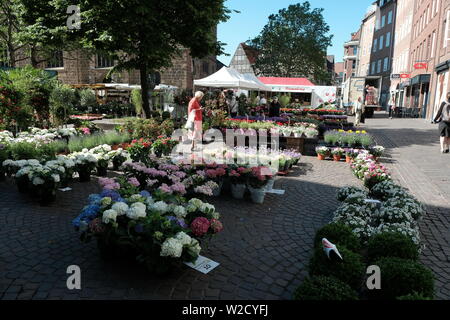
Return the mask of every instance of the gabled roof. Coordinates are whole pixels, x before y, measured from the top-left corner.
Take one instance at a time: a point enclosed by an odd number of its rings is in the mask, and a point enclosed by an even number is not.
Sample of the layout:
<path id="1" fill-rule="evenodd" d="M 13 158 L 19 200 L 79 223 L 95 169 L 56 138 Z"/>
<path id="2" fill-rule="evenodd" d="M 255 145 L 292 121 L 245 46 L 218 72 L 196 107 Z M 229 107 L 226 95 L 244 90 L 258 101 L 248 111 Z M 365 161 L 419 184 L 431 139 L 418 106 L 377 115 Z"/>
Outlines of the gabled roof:
<path id="1" fill-rule="evenodd" d="M 256 60 L 258 56 L 258 50 L 244 43 L 241 43 L 241 45 L 249 61 L 252 65 L 256 63 Z"/>

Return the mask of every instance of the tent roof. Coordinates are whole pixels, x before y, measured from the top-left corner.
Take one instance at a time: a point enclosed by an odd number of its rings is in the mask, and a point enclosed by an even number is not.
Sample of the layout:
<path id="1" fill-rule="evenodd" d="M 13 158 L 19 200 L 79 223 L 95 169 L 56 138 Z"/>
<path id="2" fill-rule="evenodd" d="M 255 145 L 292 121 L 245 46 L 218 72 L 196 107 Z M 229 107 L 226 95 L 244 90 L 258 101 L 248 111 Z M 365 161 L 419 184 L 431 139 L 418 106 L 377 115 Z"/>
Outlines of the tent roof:
<path id="1" fill-rule="evenodd" d="M 265 84 L 269 86 L 313 86 L 315 85 L 306 78 L 293 78 L 271 77 L 259 77 L 259 80 Z"/>
<path id="2" fill-rule="evenodd" d="M 232 68 L 223 67 L 222 69 L 211 75 L 203 79 L 195 80 L 193 85 L 203 87 L 228 88 L 237 88 L 253 90 L 261 90 L 261 84 L 251 80 L 247 78 L 236 70 Z"/>

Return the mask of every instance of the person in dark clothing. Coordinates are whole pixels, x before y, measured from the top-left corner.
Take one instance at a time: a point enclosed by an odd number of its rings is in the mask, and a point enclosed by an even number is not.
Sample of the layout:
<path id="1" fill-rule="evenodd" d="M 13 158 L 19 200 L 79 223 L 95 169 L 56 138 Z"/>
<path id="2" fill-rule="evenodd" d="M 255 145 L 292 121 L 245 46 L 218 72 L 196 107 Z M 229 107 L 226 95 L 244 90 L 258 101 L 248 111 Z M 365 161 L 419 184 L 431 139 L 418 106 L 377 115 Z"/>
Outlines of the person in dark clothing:
<path id="1" fill-rule="evenodd" d="M 450 91 L 447 95 L 447 100 L 442 103 L 432 123 L 439 123 L 439 128 L 441 147 L 441 153 L 449 153 L 450 135 Z"/>
<path id="2" fill-rule="evenodd" d="M 369 85 L 365 85 L 367 86 L 364 88 L 363 98 L 363 102 L 361 103 L 366 104 L 366 99 L 369 92 L 370 85 L 369 87 Z"/>
<path id="3" fill-rule="evenodd" d="M 270 105 L 269 116 L 270 117 L 279 117 L 280 115 L 281 104 L 280 103 L 278 100 L 278 97 L 275 97 L 271 103 Z"/>

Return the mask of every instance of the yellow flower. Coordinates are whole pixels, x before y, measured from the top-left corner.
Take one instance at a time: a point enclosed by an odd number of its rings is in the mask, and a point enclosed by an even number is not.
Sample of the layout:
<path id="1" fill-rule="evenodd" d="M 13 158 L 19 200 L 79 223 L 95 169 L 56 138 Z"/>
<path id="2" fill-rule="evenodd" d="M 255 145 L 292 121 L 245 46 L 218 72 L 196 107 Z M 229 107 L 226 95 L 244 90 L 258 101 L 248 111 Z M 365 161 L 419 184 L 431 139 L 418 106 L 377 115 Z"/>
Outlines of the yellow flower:
<path id="1" fill-rule="evenodd" d="M 363 129 L 362 134 L 367 134 L 367 131 L 364 130 Z"/>
<path id="2" fill-rule="evenodd" d="M 360 131 L 356 131 L 356 134 L 360 134 L 362 132 Z"/>
<path id="3" fill-rule="evenodd" d="M 339 130 L 337 131 L 339 132 L 344 132 L 346 131 L 341 129 Z"/>
<path id="4" fill-rule="evenodd" d="M 348 133 L 353 133 L 353 130 L 349 130 Z"/>

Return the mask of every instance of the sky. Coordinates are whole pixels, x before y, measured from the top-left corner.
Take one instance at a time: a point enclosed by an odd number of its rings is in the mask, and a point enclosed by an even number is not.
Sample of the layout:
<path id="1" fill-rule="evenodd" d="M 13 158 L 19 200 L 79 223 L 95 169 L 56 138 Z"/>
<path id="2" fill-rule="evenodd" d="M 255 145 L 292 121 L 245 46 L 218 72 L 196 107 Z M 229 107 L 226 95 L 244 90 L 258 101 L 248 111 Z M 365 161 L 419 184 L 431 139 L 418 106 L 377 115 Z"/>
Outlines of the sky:
<path id="1" fill-rule="evenodd" d="M 240 13 L 232 13 L 231 18 L 226 22 L 219 25 L 218 30 L 218 40 L 226 43 L 225 50 L 231 56 L 221 56 L 217 58 L 226 65 L 229 65 L 232 57 L 239 43 L 244 42 L 258 35 L 267 23 L 269 15 L 277 13 L 280 9 L 287 8 L 289 5 L 303 2 L 303 0 L 291 1 L 293 0 L 227 0 L 226 5 L 228 8 L 240 11 Z M 351 33 L 357 31 L 360 26 L 363 17 L 367 9 L 373 2 L 373 0 L 308 0 L 311 4 L 312 8 L 324 8 L 323 16 L 326 22 L 330 27 L 330 34 L 334 34 L 333 41 L 333 46 L 328 49 L 328 55 L 335 55 L 335 61 L 338 62 L 342 61 L 344 49 L 343 44 L 350 39 Z"/>

